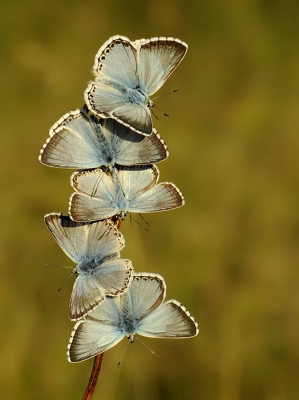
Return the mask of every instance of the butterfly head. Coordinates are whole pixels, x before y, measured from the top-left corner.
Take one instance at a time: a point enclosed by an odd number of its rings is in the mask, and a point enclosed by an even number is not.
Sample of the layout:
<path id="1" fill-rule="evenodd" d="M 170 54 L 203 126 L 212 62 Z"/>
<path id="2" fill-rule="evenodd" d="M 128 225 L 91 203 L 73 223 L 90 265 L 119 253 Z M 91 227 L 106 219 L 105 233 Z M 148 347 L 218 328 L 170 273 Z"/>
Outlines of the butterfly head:
<path id="1" fill-rule="evenodd" d="M 152 108 L 155 107 L 155 103 L 150 99 L 148 99 L 147 104 L 146 104 L 148 108 Z"/>
<path id="2" fill-rule="evenodd" d="M 127 336 L 127 337 L 130 343 L 134 343 L 135 338 L 135 334 L 130 334 L 128 335 Z"/>
<path id="3" fill-rule="evenodd" d="M 123 222 L 125 218 L 127 213 L 124 211 L 120 211 L 120 213 L 118 215 Z"/>

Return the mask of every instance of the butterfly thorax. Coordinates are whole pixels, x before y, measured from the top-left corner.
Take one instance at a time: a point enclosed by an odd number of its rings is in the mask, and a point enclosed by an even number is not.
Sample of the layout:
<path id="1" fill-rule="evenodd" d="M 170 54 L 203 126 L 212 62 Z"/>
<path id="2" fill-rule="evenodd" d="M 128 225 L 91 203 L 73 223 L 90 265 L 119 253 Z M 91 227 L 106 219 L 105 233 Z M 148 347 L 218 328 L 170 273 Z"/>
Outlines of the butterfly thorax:
<path id="1" fill-rule="evenodd" d="M 76 266 L 77 273 L 88 275 L 92 275 L 95 270 L 95 268 L 100 264 L 93 258 L 85 258 Z"/>
<path id="2" fill-rule="evenodd" d="M 150 101 L 148 96 L 145 91 L 144 91 L 139 87 L 138 87 L 134 89 L 129 88 L 127 89 L 128 95 L 128 99 L 130 103 L 144 105 L 148 105 L 149 100 Z"/>

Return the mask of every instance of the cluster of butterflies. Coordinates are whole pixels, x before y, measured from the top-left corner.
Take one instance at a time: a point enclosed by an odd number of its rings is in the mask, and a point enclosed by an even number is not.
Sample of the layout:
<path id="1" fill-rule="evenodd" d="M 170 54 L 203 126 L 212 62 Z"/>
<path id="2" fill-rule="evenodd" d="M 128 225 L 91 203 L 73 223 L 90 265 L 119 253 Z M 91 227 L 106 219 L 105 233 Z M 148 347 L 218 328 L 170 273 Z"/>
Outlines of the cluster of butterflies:
<path id="1" fill-rule="evenodd" d="M 96 55 L 93 70 L 95 78 L 84 92 L 85 103 L 84 107 L 63 116 L 50 130 L 50 134 L 39 155 L 40 162 L 51 167 L 78 169 L 71 177 L 71 184 L 76 191 L 70 197 L 68 215 L 50 213 L 45 216 L 45 223 L 57 242 L 72 261 L 76 263 L 73 273 L 78 275 L 73 287 L 69 308 L 69 317 L 76 322 L 69 343 L 67 353 L 69 362 L 79 362 L 95 356 L 109 349 L 126 336 L 132 343 L 136 333 L 147 337 L 164 338 L 188 338 L 198 334 L 198 325 L 188 311 L 175 300 L 164 302 L 166 287 L 164 280 L 160 275 L 149 273 L 135 273 L 130 260 L 120 258 L 120 251 L 125 247 L 125 239 L 113 221 L 125 219 L 126 213 L 147 213 L 174 209 L 184 204 L 183 195 L 173 183 L 158 183 L 159 171 L 154 164 L 168 158 L 167 146 L 153 127 L 151 113 L 154 102 L 148 97 L 158 90 L 181 61 L 187 50 L 187 45 L 179 39 L 161 37 L 131 41 L 123 36 L 113 36 L 101 47 Z"/>

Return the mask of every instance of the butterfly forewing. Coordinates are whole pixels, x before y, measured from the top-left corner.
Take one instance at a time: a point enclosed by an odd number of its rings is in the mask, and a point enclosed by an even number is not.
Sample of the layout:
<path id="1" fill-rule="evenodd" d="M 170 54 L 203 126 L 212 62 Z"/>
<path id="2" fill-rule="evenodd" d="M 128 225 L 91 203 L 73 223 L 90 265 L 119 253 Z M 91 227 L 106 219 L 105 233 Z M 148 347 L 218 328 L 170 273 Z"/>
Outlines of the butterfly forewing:
<path id="1" fill-rule="evenodd" d="M 95 57 L 94 72 L 96 77 L 100 77 L 121 83 L 126 86 L 133 87 L 137 82 L 137 51 L 130 40 L 126 37 L 117 35 L 112 37 L 107 41 L 104 44 L 99 50 Z"/>
<path id="2" fill-rule="evenodd" d="M 125 240 L 123 234 L 108 220 L 104 220 L 101 224 L 97 223 L 87 224 L 86 227 L 89 231 L 86 241 L 86 248 L 85 253 L 87 258 L 93 258 L 97 262 L 101 262 L 107 259 L 107 256 L 111 257 L 112 254 L 114 258 L 119 257 L 119 253 L 125 246 Z"/>
<path id="3" fill-rule="evenodd" d="M 154 38 L 147 40 L 138 41 L 140 44 L 138 63 L 138 74 L 141 87 L 150 95 L 156 92 L 164 83 L 169 76 L 183 59 L 187 51 L 188 45 L 178 39 L 170 38 L 160 37 L 158 38 Z"/>
<path id="4" fill-rule="evenodd" d="M 121 308 L 121 312 L 125 317 L 126 320 L 132 321 L 136 322 L 142 320 L 155 309 L 158 308 L 165 298 L 166 286 L 163 278 L 159 275 L 148 273 L 135 273 L 134 278 L 129 291 L 128 291 L 119 299 Z M 129 331 L 129 328 L 127 334 L 135 333 Z"/>
<path id="5" fill-rule="evenodd" d="M 59 245 L 71 260 L 77 263 L 81 261 L 82 257 L 86 250 L 86 224 L 82 224 L 73 222 L 68 216 L 58 213 L 51 213 L 46 215 L 45 216 L 45 222 L 47 227 Z"/>
<path id="6" fill-rule="evenodd" d="M 145 166 L 141 166 L 127 167 L 120 166 L 117 170 L 115 169 L 114 173 L 119 181 L 123 192 L 126 198 L 130 202 L 137 197 L 141 196 L 141 195 L 149 190 L 156 185 L 159 177 L 159 171 L 157 167 L 153 165 L 149 165 Z"/>
<path id="7" fill-rule="evenodd" d="M 105 138 L 101 131 L 101 127 L 95 117 L 88 115 L 84 109 L 65 114 L 50 130 L 50 136 L 40 152 L 39 160 L 44 164 L 52 167 L 65 168 L 82 168 L 86 169 L 108 164 L 107 157 L 107 150 L 105 153 Z"/>

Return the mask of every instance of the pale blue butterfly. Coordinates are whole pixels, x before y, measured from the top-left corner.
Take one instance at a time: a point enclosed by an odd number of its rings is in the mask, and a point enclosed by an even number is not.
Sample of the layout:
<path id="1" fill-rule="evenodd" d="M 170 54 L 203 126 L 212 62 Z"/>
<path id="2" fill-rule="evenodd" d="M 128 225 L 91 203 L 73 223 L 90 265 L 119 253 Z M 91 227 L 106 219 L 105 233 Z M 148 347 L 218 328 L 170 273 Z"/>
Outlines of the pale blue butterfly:
<path id="1" fill-rule="evenodd" d="M 164 83 L 169 76 L 183 59 L 188 48 L 187 44 L 178 39 L 170 37 L 156 37 L 149 39 L 143 39 L 132 42 L 126 37 L 117 35 L 112 37 L 101 47 L 96 55 L 93 70 L 96 79 L 91 82 L 85 91 L 84 96 L 87 107 L 95 114 L 103 118 L 113 118 L 140 134 L 145 135 L 150 135 L 153 129 L 150 109 L 154 104 L 149 96 L 156 92 Z"/>
<path id="2" fill-rule="evenodd" d="M 132 165 L 149 164 L 161 161 L 168 157 L 168 151 L 165 143 L 155 129 L 150 136 L 146 137 L 139 135 L 135 132 L 112 119 L 104 119 L 100 121 L 93 115 L 89 115 L 87 109 L 83 108 L 66 114 L 50 129 L 50 136 L 47 140 L 42 149 L 39 157 L 40 162 L 51 167 L 83 169 L 88 169 L 103 166 L 111 167 L 115 164 L 126 165 Z"/>
<path id="3" fill-rule="evenodd" d="M 147 213 L 170 210 L 180 207 L 184 204 L 184 199 L 178 188 L 172 183 L 166 182 L 157 184 L 159 176 L 159 171 L 157 167 L 153 165 L 146 166 L 133 166 L 129 167 L 121 166 L 112 170 L 99 168 L 93 170 L 74 173 L 71 178 L 71 183 L 76 192 L 71 195 L 69 207 L 69 215 L 75 221 L 90 221 L 106 219 L 116 215 L 123 219 L 127 212 L 142 213 Z"/>
<path id="4" fill-rule="evenodd" d="M 125 241 L 121 232 L 108 220 L 91 223 L 77 223 L 71 220 L 68 216 L 57 213 L 50 213 L 45 216 L 45 222 L 48 228 L 57 242 L 70 259 L 78 265 L 71 271 L 78 276 L 74 284 L 69 307 L 69 316 L 71 320 L 76 320 L 81 318 L 105 300 L 105 296 L 117 296 L 127 290 L 133 278 L 133 268 L 130 260 L 120 259 L 120 251 L 125 247 Z"/>
<path id="5" fill-rule="evenodd" d="M 138 334 L 146 337 L 157 338 L 170 338 L 174 339 L 185 338 L 190 338 L 196 336 L 199 332 L 197 323 L 184 306 L 175 300 L 164 301 L 166 294 L 166 285 L 162 276 L 149 273 L 135 273 L 132 284 L 126 292 L 118 297 L 108 298 L 84 318 L 76 323 L 72 332 L 68 347 L 67 354 L 69 362 L 80 362 L 106 351 L 121 341 L 124 337 L 128 338 L 130 342 L 134 342 L 135 335 Z"/>

